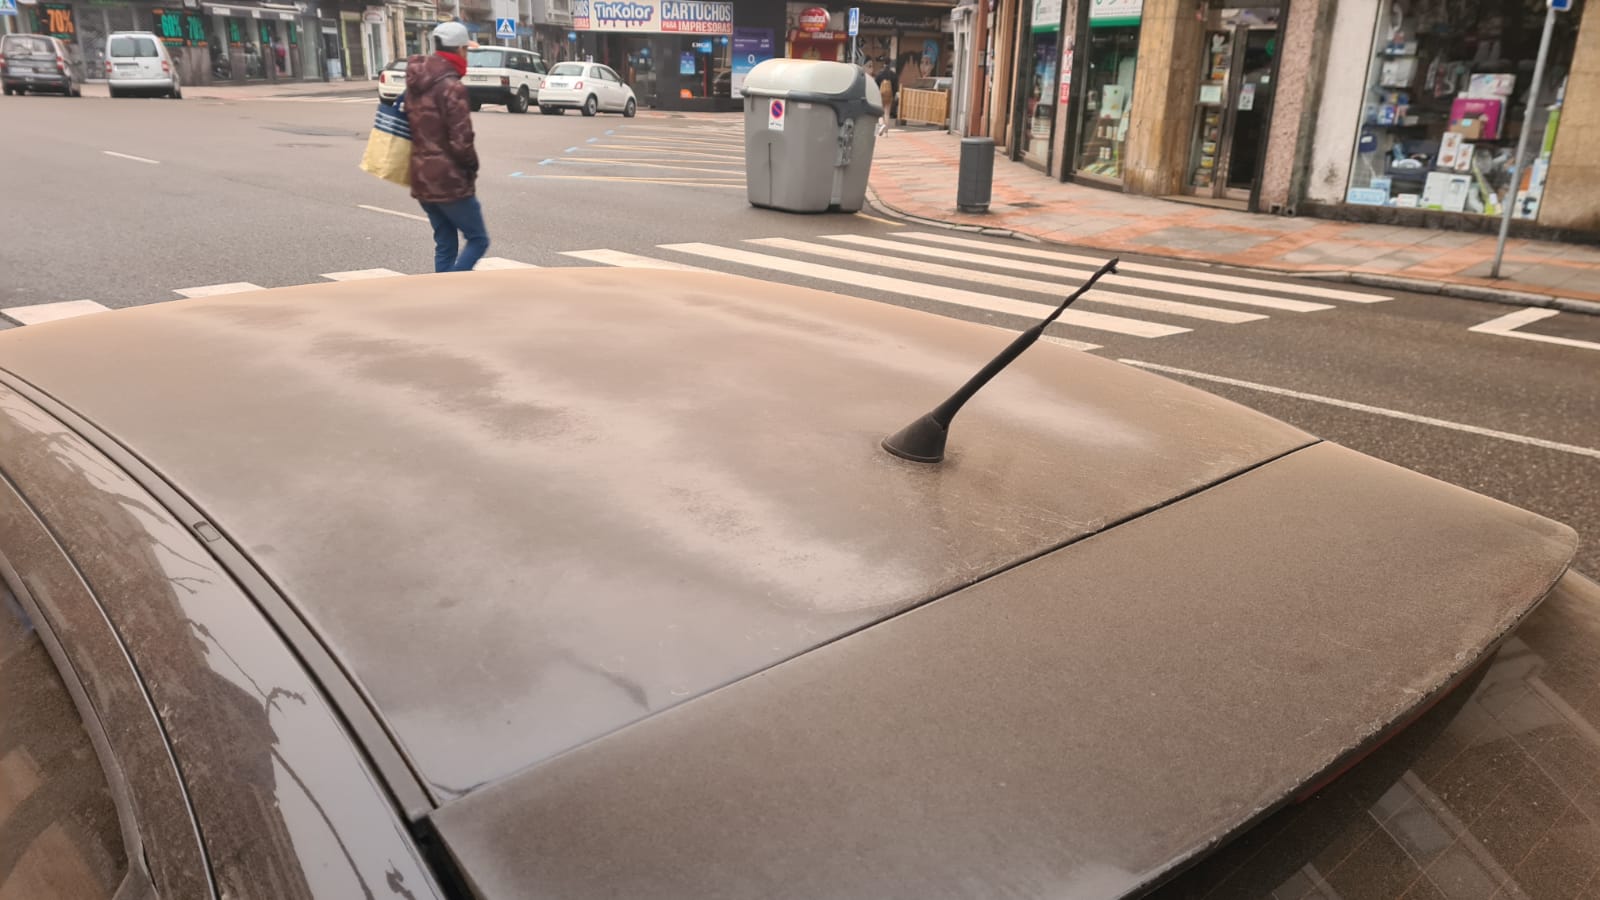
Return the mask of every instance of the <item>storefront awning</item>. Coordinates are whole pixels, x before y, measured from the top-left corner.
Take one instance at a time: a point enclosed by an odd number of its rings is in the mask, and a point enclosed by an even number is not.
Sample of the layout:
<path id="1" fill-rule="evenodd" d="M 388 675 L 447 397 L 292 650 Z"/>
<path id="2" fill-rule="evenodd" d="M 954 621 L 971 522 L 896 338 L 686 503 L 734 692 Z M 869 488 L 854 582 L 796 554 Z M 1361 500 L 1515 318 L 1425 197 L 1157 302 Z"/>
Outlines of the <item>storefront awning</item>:
<path id="1" fill-rule="evenodd" d="M 304 13 L 303 5 L 295 4 L 264 2 L 251 2 L 245 3 L 212 4 L 208 3 L 202 4 L 203 11 L 208 14 L 242 18 L 297 19 Z"/>

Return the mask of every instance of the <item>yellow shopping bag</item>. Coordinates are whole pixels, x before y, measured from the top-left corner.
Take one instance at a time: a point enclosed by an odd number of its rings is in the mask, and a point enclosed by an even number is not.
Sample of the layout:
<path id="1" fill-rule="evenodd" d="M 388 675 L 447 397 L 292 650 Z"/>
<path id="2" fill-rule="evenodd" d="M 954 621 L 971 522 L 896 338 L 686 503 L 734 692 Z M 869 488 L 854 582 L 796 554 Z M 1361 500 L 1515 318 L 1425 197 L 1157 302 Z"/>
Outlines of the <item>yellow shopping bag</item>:
<path id="1" fill-rule="evenodd" d="M 360 168 L 378 177 L 400 185 L 410 185 L 409 162 L 411 154 L 411 144 L 408 119 L 402 96 L 392 105 L 380 102 L 374 127 L 369 137 Z"/>

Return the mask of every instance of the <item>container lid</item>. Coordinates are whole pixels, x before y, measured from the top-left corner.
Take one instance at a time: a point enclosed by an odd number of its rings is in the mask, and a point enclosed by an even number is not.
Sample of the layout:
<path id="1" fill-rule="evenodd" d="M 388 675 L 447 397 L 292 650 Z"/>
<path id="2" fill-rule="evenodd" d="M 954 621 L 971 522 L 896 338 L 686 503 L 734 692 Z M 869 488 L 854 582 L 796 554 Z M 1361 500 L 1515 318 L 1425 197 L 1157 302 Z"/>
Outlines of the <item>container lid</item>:
<path id="1" fill-rule="evenodd" d="M 834 97 L 841 99 L 856 99 L 865 94 L 863 69 L 851 64 L 829 61 L 776 58 L 758 63 L 746 77 L 741 92 L 748 95 L 779 97 L 794 95 L 806 95 L 811 99 L 823 99 Z"/>

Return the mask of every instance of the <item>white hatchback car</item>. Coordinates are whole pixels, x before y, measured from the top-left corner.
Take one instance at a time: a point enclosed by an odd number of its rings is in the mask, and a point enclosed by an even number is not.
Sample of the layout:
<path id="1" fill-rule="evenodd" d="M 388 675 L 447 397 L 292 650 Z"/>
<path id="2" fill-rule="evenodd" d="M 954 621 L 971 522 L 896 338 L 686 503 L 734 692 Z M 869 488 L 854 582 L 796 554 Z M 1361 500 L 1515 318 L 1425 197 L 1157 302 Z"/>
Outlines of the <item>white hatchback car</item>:
<path id="1" fill-rule="evenodd" d="M 510 113 L 525 113 L 531 103 L 538 102 L 546 70 L 540 54 L 515 48 L 486 46 L 467 50 L 467 69 L 463 82 L 468 90 L 471 111 L 478 111 L 483 104 L 504 104 Z"/>
<path id="2" fill-rule="evenodd" d="M 407 59 L 403 58 L 391 63 L 379 72 L 377 91 L 380 101 L 392 103 L 405 93 L 405 86 Z"/>
<path id="3" fill-rule="evenodd" d="M 136 93 L 151 93 L 178 99 L 182 96 L 179 74 L 165 45 L 156 34 L 144 31 L 111 32 L 107 40 L 105 58 L 105 73 L 111 98 Z"/>
<path id="4" fill-rule="evenodd" d="M 580 109 L 585 116 L 593 116 L 600 110 L 622 113 L 626 117 L 633 117 L 638 109 L 634 93 L 615 71 L 605 65 L 588 62 L 569 61 L 560 63 L 551 68 L 538 99 L 541 114 L 559 114 L 568 109 Z"/>

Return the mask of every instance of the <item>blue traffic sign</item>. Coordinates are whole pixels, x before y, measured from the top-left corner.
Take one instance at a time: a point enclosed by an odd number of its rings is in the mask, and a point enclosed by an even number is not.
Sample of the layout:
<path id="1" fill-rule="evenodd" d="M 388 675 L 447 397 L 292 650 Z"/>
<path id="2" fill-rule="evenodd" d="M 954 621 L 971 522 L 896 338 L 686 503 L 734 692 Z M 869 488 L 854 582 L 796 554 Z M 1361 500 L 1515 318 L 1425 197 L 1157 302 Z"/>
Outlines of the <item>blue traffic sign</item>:
<path id="1" fill-rule="evenodd" d="M 511 18 L 496 18 L 495 33 L 497 38 L 515 38 L 517 34 L 515 20 Z"/>
<path id="2" fill-rule="evenodd" d="M 0 15 L 9 16 L 17 16 L 18 12 L 16 7 L 15 0 L 0 0 Z"/>
<path id="3" fill-rule="evenodd" d="M 860 9 L 856 7 L 851 7 L 848 11 L 848 32 L 849 36 L 853 37 L 857 36 L 859 32 L 860 16 Z M 1556 0 L 1551 1 L 1556 3 Z"/>
<path id="4" fill-rule="evenodd" d="M 1572 0 L 1547 0 L 1549 8 L 1560 12 L 1570 11 L 1572 7 Z"/>

